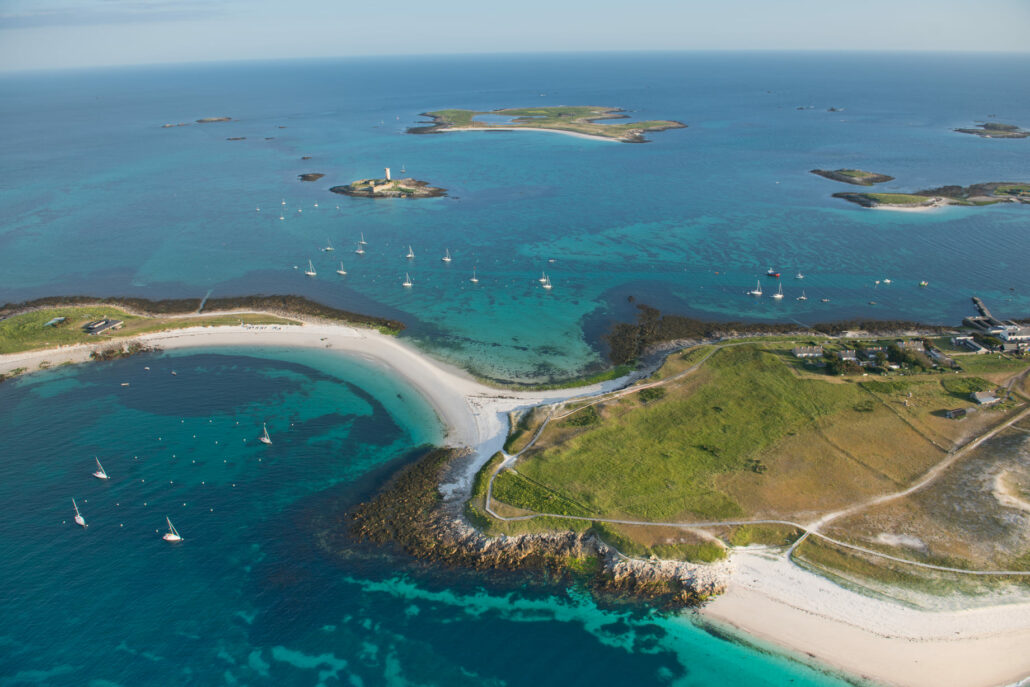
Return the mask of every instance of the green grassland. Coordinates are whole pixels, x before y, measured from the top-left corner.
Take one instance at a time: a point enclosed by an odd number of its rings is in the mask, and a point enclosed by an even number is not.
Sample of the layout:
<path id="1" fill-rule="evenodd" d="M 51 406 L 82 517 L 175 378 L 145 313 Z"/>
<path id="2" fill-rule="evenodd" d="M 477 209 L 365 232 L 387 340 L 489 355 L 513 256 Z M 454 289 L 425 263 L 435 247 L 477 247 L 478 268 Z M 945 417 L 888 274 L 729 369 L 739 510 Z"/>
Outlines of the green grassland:
<path id="1" fill-rule="evenodd" d="M 102 305 L 46 308 L 12 316 L 0 321 L 0 354 L 6 354 L 76 344 L 94 344 L 157 331 L 197 326 L 214 326 L 248 324 L 297 324 L 293 321 L 272 315 L 256 314 L 232 314 L 175 318 L 167 317 L 151 317 L 132 314 L 120 308 Z M 82 326 L 89 321 L 105 318 L 122 320 L 124 324 L 121 328 L 106 331 L 98 335 L 89 335 L 82 330 Z M 64 322 L 56 326 L 44 327 L 45 323 L 56 317 L 66 317 Z"/>
<path id="2" fill-rule="evenodd" d="M 667 522 L 736 519 L 804 519 L 909 485 L 957 446 L 1009 416 L 1012 407 L 986 409 L 963 421 L 945 418 L 945 410 L 968 405 L 969 392 L 996 388 L 997 382 L 975 374 L 911 370 L 886 377 L 836 377 L 793 358 L 789 350 L 799 341 L 779 340 L 722 347 L 686 376 L 676 377 L 713 350 L 709 346 L 674 354 L 652 378 L 666 381 L 659 387 L 635 389 L 590 403 L 580 401 L 558 410 L 539 438 L 513 468 L 500 472 L 494 483 L 494 500 L 520 513 L 535 512 L 584 517 Z M 757 541 L 784 542 L 797 535 L 776 526 L 766 533 L 757 525 L 728 529 L 717 536 L 734 545 Z M 654 554 L 663 541 L 644 541 L 637 526 L 620 526 L 611 531 Z M 692 548 L 705 542 L 683 542 L 684 556 L 694 559 L 706 555 Z M 524 427 L 516 440 L 520 449 L 526 442 Z"/>
<path id="3" fill-rule="evenodd" d="M 641 133 L 686 127 L 682 122 L 659 120 L 613 124 L 598 124 L 600 120 L 620 119 L 625 117 L 618 108 L 589 106 L 561 106 L 559 107 L 512 108 L 489 111 L 479 111 L 455 109 L 441 110 L 425 113 L 435 119 L 435 125 L 424 129 L 467 128 L 494 128 L 527 127 L 567 131 L 629 141 L 642 141 Z M 513 121 L 506 123 L 491 123 L 475 120 L 477 116 L 484 114 L 510 116 Z"/>
<path id="4" fill-rule="evenodd" d="M 900 205 L 904 206 L 911 205 L 919 205 L 928 203 L 929 199 L 924 196 L 910 194 L 890 193 L 865 193 L 864 195 L 879 204 L 890 205 Z"/>

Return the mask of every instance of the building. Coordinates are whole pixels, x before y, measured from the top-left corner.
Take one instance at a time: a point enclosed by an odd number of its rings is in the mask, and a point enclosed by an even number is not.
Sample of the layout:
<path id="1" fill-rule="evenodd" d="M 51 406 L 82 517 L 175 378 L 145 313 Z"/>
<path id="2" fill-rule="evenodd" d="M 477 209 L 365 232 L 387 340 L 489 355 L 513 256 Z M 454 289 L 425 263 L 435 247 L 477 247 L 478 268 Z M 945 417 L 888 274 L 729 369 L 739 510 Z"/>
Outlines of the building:
<path id="1" fill-rule="evenodd" d="M 992 405 L 1002 400 L 996 396 L 991 392 L 984 391 L 982 392 L 973 392 L 971 395 L 971 399 L 979 405 L 983 406 Z"/>
<path id="2" fill-rule="evenodd" d="M 856 350 L 846 349 L 837 352 L 837 356 L 840 360 L 845 361 L 857 362 L 857 355 Z"/>
<path id="3" fill-rule="evenodd" d="M 898 340 L 898 346 L 901 350 L 906 351 L 924 353 L 925 351 L 925 346 L 921 340 Z"/>
<path id="4" fill-rule="evenodd" d="M 105 331 L 120 327 L 123 322 L 119 320 L 108 319 L 107 318 L 86 323 L 83 327 L 83 331 L 91 335 L 95 335 Z"/>
<path id="5" fill-rule="evenodd" d="M 945 417 L 949 419 L 964 419 L 967 415 L 971 409 L 963 408 L 949 410 L 945 412 Z"/>
<path id="6" fill-rule="evenodd" d="M 1021 326 L 1012 324 L 1010 325 L 1005 325 L 997 335 L 999 338 L 1008 343 L 1015 343 L 1030 342 L 1030 326 Z"/>
<path id="7" fill-rule="evenodd" d="M 792 352 L 795 358 L 810 358 L 823 357 L 823 346 L 800 346 L 793 348 Z"/>

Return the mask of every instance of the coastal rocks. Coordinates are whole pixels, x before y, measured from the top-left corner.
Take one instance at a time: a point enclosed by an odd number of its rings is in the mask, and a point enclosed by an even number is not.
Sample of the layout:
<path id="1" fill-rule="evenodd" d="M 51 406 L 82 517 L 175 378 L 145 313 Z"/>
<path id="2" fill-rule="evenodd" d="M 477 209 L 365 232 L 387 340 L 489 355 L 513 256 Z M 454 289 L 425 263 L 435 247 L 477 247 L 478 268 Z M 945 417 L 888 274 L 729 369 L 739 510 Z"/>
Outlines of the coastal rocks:
<path id="1" fill-rule="evenodd" d="M 473 528 L 454 508 L 461 498 L 444 500 L 438 487 L 450 463 L 460 456 L 455 450 L 436 449 L 402 470 L 372 499 L 356 507 L 341 518 L 331 517 L 315 528 L 321 531 L 318 540 L 325 550 L 344 556 L 354 541 L 396 546 L 415 559 L 468 570 L 517 573 L 529 580 L 545 579 L 560 584 L 576 583 L 609 600 L 645 600 L 658 607 L 673 608 L 699 605 L 708 597 L 723 590 L 727 572 L 725 565 L 710 566 L 671 561 L 647 561 L 625 558 L 590 532 L 563 531 L 490 537 Z"/>
<path id="2" fill-rule="evenodd" d="M 354 197 L 375 198 L 418 198 L 441 197 L 447 195 L 446 189 L 431 186 L 426 182 L 410 178 L 389 180 L 381 177 L 381 179 L 361 179 L 345 185 L 330 187 L 331 192 Z"/>
<path id="3" fill-rule="evenodd" d="M 853 169 L 824 170 L 820 169 L 812 169 L 810 173 L 832 180 L 845 183 L 864 186 L 871 186 L 875 184 L 891 181 L 894 177 L 886 175 Z"/>
<path id="4" fill-rule="evenodd" d="M 178 123 L 169 123 L 163 124 L 161 128 L 173 128 L 178 127 L 189 126 L 189 123 L 183 122 Z"/>
<path id="5" fill-rule="evenodd" d="M 228 141 L 239 141 L 246 140 L 246 137 L 229 137 L 225 139 Z"/>
<path id="6" fill-rule="evenodd" d="M 1001 138 L 1018 139 L 1030 137 L 1030 131 L 1022 129 L 1019 126 L 994 122 L 977 124 L 975 128 L 963 128 L 955 129 L 956 132 L 978 136 L 984 138 Z"/>
<path id="7" fill-rule="evenodd" d="M 298 175 L 299 180 L 305 182 L 313 182 L 325 176 L 324 174 L 320 173 L 306 173 Z"/>
<path id="8" fill-rule="evenodd" d="M 208 117 L 208 118 L 195 119 L 196 123 L 203 124 L 225 122 L 231 121 L 233 119 L 230 117 Z"/>

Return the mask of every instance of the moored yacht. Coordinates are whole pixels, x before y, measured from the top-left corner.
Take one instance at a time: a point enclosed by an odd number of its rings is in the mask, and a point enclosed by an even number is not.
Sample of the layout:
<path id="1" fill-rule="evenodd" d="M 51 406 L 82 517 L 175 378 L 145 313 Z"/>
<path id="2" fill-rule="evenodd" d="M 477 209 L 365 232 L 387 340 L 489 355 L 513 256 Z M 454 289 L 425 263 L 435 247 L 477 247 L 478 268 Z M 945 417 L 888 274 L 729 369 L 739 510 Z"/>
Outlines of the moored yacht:
<path id="1" fill-rule="evenodd" d="M 307 276 L 311 277 L 315 277 L 317 274 L 311 260 L 309 261 L 308 269 L 304 272 Z"/>
<path id="2" fill-rule="evenodd" d="M 162 538 L 166 541 L 173 542 L 178 542 L 182 541 L 182 538 L 174 527 L 169 518 L 166 515 L 166 520 L 169 530 L 169 531 L 164 534 Z"/>
<path id="3" fill-rule="evenodd" d="M 110 478 L 102 466 L 98 458 L 95 457 L 96 467 L 97 465 L 97 470 L 92 473 L 93 476 L 103 480 L 107 480 Z"/>

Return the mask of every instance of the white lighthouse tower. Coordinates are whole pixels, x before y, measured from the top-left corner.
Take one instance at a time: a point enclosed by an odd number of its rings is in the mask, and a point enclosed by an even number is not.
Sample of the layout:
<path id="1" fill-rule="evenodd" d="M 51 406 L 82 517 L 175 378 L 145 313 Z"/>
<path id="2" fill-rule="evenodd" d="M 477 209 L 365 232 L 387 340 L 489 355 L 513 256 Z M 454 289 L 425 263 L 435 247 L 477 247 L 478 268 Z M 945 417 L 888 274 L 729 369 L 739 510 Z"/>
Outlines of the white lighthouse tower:
<path id="1" fill-rule="evenodd" d="M 385 177 L 387 181 L 391 181 L 391 171 L 389 167 L 385 167 Z"/>

